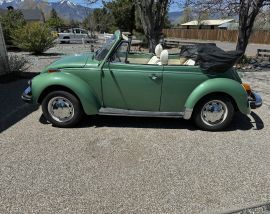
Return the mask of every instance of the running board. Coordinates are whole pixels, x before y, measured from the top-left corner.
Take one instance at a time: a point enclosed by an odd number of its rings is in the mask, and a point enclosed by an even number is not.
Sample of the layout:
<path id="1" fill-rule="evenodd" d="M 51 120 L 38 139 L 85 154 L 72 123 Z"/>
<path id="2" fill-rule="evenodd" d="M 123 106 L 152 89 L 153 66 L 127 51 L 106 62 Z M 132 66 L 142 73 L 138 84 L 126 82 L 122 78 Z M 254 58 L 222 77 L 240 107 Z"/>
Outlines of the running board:
<path id="1" fill-rule="evenodd" d="M 184 117 L 184 113 L 182 112 L 160 112 L 142 111 L 130 110 L 111 108 L 101 108 L 98 113 L 100 115 L 120 116 L 124 116 L 139 117 L 155 117 L 174 118 L 182 118 Z"/>

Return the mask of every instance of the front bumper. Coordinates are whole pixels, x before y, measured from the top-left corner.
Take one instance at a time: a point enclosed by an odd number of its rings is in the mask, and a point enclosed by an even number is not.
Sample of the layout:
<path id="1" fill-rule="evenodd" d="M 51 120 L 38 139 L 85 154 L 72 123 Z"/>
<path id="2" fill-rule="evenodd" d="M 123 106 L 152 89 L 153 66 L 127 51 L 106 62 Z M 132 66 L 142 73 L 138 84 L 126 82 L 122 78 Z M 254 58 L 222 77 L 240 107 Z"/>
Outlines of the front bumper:
<path id="1" fill-rule="evenodd" d="M 249 104 L 251 109 L 255 109 L 261 107 L 262 105 L 262 99 L 260 95 L 254 92 L 251 92 L 251 96 L 250 94 L 248 101 L 249 101 Z"/>
<path id="2" fill-rule="evenodd" d="M 25 89 L 26 90 L 22 93 L 21 97 L 24 102 L 28 103 L 32 103 L 32 90 L 30 85 L 29 87 Z"/>

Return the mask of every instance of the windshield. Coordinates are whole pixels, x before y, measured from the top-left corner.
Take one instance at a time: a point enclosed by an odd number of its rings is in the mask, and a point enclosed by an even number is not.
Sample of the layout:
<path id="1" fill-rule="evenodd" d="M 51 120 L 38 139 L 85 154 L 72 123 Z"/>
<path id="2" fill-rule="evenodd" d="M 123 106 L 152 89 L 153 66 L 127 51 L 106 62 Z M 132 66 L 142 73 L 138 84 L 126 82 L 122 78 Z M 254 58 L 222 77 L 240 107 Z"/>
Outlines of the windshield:
<path id="1" fill-rule="evenodd" d="M 111 49 L 117 38 L 115 34 L 111 36 L 101 48 L 96 51 L 95 55 L 95 59 L 99 61 L 103 60 L 105 58 L 109 51 Z"/>

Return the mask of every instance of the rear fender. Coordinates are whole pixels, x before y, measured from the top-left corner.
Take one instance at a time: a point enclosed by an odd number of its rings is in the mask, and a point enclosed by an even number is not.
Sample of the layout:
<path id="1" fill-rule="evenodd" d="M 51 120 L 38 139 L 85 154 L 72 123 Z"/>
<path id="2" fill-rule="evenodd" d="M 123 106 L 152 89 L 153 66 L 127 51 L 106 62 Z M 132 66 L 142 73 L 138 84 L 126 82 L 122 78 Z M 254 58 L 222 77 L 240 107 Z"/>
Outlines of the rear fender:
<path id="1" fill-rule="evenodd" d="M 193 91 L 188 98 L 185 104 L 186 111 L 187 111 L 191 112 L 199 101 L 201 99 L 207 95 L 213 93 L 224 93 L 228 95 L 233 98 L 240 112 L 244 114 L 249 114 L 250 112 L 250 108 L 248 102 L 248 97 L 246 92 L 240 83 L 234 80 L 225 78 L 213 78 L 215 79 L 210 79 L 202 83 L 193 90 Z"/>
<path id="2" fill-rule="evenodd" d="M 85 113 L 88 115 L 96 114 L 100 108 L 101 106 L 100 102 L 98 101 L 97 97 L 93 92 L 88 84 L 84 81 L 78 77 L 69 73 L 61 72 L 57 72 L 53 73 L 44 73 L 37 76 L 32 80 L 32 89 L 33 103 L 37 103 L 43 91 L 49 87 L 54 86 L 61 86 L 70 89 L 79 99 L 81 103 Z"/>

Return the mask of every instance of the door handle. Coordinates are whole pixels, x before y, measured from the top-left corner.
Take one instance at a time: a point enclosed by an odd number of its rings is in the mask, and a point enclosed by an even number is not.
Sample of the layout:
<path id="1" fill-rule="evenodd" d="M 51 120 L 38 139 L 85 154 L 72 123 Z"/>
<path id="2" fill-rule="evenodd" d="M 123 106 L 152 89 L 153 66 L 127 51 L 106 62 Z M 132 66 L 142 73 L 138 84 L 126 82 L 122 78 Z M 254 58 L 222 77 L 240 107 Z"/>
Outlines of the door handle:
<path id="1" fill-rule="evenodd" d="M 150 76 L 149 74 L 149 78 L 153 80 L 158 80 L 162 77 L 160 76 L 155 74 L 151 74 Z"/>

